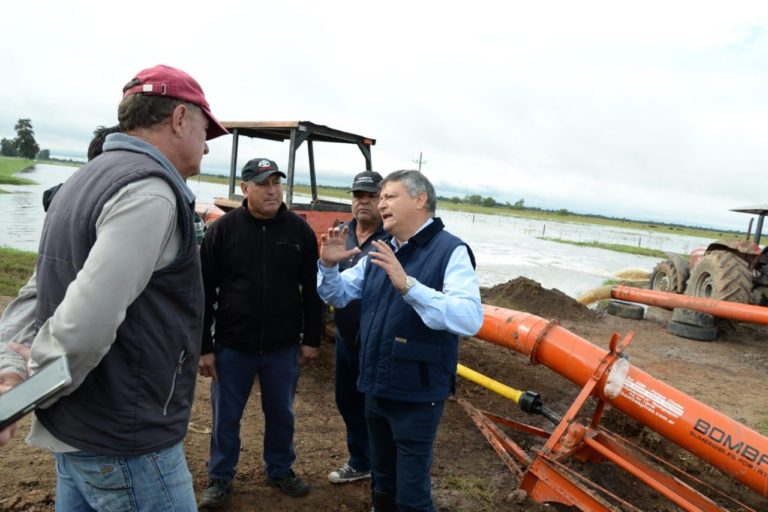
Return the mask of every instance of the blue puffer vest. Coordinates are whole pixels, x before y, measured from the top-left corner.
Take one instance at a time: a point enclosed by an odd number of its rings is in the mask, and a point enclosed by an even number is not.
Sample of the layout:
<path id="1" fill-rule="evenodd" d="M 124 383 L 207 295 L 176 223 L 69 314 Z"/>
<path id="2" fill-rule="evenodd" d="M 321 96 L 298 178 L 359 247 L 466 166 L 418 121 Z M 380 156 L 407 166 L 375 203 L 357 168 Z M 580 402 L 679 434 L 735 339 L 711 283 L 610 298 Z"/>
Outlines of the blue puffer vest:
<path id="1" fill-rule="evenodd" d="M 376 265 L 368 264 L 362 297 L 360 374 L 357 388 L 362 392 L 380 398 L 412 402 L 443 401 L 454 391 L 458 353 L 458 336 L 448 331 L 435 331 L 426 326 L 412 307 L 406 303 L 399 291 L 394 288 L 385 272 Z M 428 287 L 441 291 L 448 262 L 454 250 L 460 245 L 466 245 L 458 238 L 443 230 L 443 222 L 436 217 L 433 222 L 409 240 L 396 254 L 406 273 Z M 471 251 L 467 245 L 470 257 L 474 263 Z"/>
<path id="2" fill-rule="evenodd" d="M 73 174 L 58 192 L 46 216 L 37 263 L 38 297 L 36 321 L 38 328 L 51 316 L 63 299 L 68 286 L 83 266 L 96 239 L 95 223 L 105 203 L 121 188 L 131 182 L 154 176 L 164 179 L 176 194 L 178 224 L 182 235 L 179 255 L 167 266 L 154 272 L 145 289 L 129 307 L 108 353 L 73 393 L 60 399 L 50 407 L 35 411 L 39 420 L 57 439 L 84 451 L 111 456 L 133 456 L 167 448 L 181 441 L 186 433 L 194 392 L 202 331 L 203 299 L 202 279 L 193 223 L 193 211 L 180 184 L 157 161 L 145 154 L 128 151 L 108 151 Z"/>

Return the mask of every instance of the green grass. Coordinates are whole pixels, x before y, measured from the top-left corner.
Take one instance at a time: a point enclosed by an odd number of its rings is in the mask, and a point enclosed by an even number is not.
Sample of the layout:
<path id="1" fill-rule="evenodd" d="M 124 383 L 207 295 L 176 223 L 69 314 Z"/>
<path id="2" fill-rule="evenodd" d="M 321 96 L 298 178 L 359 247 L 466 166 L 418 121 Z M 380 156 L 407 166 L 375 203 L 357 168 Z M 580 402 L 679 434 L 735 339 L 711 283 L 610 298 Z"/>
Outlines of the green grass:
<path id="1" fill-rule="evenodd" d="M 21 185 L 35 184 L 35 182 L 31 180 L 14 176 L 13 175 L 34 165 L 34 161 L 20 158 L 10 157 L 0 157 L 0 184 Z"/>
<path id="2" fill-rule="evenodd" d="M 626 253 L 646 256 L 666 258 L 667 254 L 663 251 L 659 250 L 626 245 L 618 244 L 612 244 L 597 242 L 581 242 L 545 237 L 537 237 L 538 239 L 573 245 L 584 247 L 592 247 Z"/>
<path id="3" fill-rule="evenodd" d="M 351 195 L 346 189 L 337 187 L 328 187 L 318 186 L 318 195 L 326 197 L 330 197 L 347 200 L 351 199 Z M 230 182 L 228 177 L 210 175 L 208 174 L 202 174 L 190 179 L 192 182 L 196 181 L 221 184 L 227 185 Z M 294 184 L 294 192 L 305 195 L 310 195 L 311 191 L 310 185 Z M 236 183 L 236 193 L 239 193 L 239 177 Z"/>
<path id="4" fill-rule="evenodd" d="M 27 281 L 33 272 L 35 265 L 36 253 L 32 252 L 22 251 L 5 247 L 0 247 L 0 295 L 15 297 L 20 289 Z"/>
<path id="5" fill-rule="evenodd" d="M 221 176 L 206 174 L 201 174 L 189 179 L 191 181 L 195 181 L 212 183 L 229 184 L 229 178 L 225 176 Z"/>
<path id="6" fill-rule="evenodd" d="M 438 208 L 453 211 L 460 211 L 490 215 L 497 215 L 546 221 L 596 225 L 635 229 L 658 233 L 671 233 L 676 235 L 691 236 L 721 240 L 731 240 L 743 238 L 742 234 L 722 230 L 683 226 L 660 224 L 624 219 L 604 217 L 595 215 L 581 215 L 570 212 L 564 213 L 557 211 L 553 211 L 529 209 L 516 210 L 455 203 L 448 201 L 438 201 Z"/>
<path id="7" fill-rule="evenodd" d="M 37 160 L 35 161 L 49 165 L 61 166 L 70 167 L 79 167 L 83 166 L 85 162 L 79 162 L 75 161 L 52 159 L 47 160 Z"/>
<path id="8" fill-rule="evenodd" d="M 494 501 L 494 492 L 490 483 L 486 480 L 480 478 L 466 477 L 453 474 L 448 474 L 443 481 L 444 485 L 449 489 L 457 491 L 462 495 L 466 497 L 470 497 L 477 502 L 473 508 L 474 511 L 491 512 L 496 509 Z"/>

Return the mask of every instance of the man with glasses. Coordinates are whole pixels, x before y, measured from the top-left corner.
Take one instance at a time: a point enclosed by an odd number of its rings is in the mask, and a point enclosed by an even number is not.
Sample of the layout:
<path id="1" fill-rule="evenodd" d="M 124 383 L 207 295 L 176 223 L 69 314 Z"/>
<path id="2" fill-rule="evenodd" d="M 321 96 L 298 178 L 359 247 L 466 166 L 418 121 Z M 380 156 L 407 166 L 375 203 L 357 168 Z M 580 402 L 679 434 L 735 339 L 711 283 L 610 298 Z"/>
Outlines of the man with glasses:
<path id="1" fill-rule="evenodd" d="M 213 223 L 206 234 L 200 249 L 205 296 L 205 312 L 200 375 L 212 378 L 212 397 L 213 421 L 208 468 L 210 483 L 201 496 L 199 506 L 213 508 L 223 505 L 230 493 L 240 452 L 240 422 L 255 379 L 259 380 L 265 423 L 263 452 L 267 483 L 294 497 L 306 495 L 310 488 L 305 480 L 295 475 L 291 468 L 296 458 L 293 445 L 294 425 L 293 402 L 301 364 L 318 356 L 320 342 L 322 304 L 317 294 L 315 276 L 318 251 L 315 235 L 305 220 L 287 209 L 283 201 L 281 178 L 286 177 L 271 159 L 256 158 L 249 161 L 242 170 L 241 189 L 245 198 L 241 207 L 229 212 Z"/>
<path id="2" fill-rule="evenodd" d="M 364 415 L 365 396 L 357 390 L 357 381 L 359 374 L 359 358 L 360 300 L 354 300 L 342 308 L 338 308 L 334 310 L 336 351 L 335 396 L 337 407 L 346 425 L 346 439 L 349 456 L 348 462 L 338 469 L 331 472 L 328 477 L 331 483 L 346 483 L 370 477 L 370 453 L 368 433 Z M 378 172 L 366 171 L 355 175 L 351 189 L 353 220 L 338 227 L 342 228 L 347 227 L 346 249 L 360 248 L 360 252 L 339 262 L 340 272 L 351 267 L 371 251 L 373 241 L 385 238 L 387 234 L 383 228 L 378 208 L 379 198 L 379 185 L 383 178 Z"/>
<path id="3" fill-rule="evenodd" d="M 459 336 L 475 334 L 481 328 L 483 316 L 474 258 L 470 249 L 463 241 L 446 231 L 442 222 L 435 214 L 437 199 L 432 183 L 419 171 L 405 170 L 391 173 L 380 184 L 379 210 L 384 228 L 392 237 L 372 242 L 373 249 L 353 267 L 339 273 L 339 263 L 359 252 L 358 248 L 346 249 L 346 229 L 331 228 L 323 235 L 317 276 L 318 290 L 322 299 L 336 307 L 344 307 L 352 300 L 361 299 L 360 358 L 359 390 L 365 394 L 365 415 L 370 441 L 373 485 L 372 500 L 376 512 L 434 512 L 430 474 L 433 457 L 433 445 L 446 400 L 455 388 Z"/>

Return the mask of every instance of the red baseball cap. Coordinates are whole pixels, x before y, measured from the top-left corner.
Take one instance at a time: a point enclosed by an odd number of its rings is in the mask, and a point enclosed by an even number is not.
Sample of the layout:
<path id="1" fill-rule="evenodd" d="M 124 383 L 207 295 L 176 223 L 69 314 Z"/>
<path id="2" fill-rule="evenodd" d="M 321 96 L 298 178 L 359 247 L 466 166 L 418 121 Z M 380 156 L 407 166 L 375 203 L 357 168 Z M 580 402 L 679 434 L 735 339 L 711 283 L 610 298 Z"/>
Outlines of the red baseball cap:
<path id="1" fill-rule="evenodd" d="M 182 70 L 165 65 L 158 65 L 141 71 L 136 76 L 130 87 L 123 90 L 123 98 L 133 94 L 161 95 L 176 98 L 196 105 L 202 109 L 209 121 L 206 140 L 210 140 L 229 133 L 225 127 L 213 116 L 203 91 L 198 82 Z"/>

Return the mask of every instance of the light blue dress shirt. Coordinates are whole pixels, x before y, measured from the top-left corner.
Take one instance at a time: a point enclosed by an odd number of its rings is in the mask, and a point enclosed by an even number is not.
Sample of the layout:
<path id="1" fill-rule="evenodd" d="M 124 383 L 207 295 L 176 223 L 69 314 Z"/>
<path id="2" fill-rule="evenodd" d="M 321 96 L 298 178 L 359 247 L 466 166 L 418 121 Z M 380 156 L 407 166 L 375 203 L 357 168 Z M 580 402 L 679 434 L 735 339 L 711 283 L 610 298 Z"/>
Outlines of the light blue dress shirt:
<path id="1" fill-rule="evenodd" d="M 447 330 L 458 335 L 473 335 L 479 331 L 483 321 L 483 313 L 480 297 L 477 275 L 471 263 L 466 246 L 460 245 L 452 253 L 446 268 L 442 292 L 431 288 L 417 281 L 403 297 L 405 301 L 413 307 L 425 325 L 434 330 Z M 361 298 L 365 276 L 365 270 L 369 262 L 369 256 L 359 259 L 358 264 L 340 273 L 338 265 L 325 268 L 318 259 L 317 290 L 322 300 L 336 307 L 343 307 L 352 300 Z M 399 248 L 394 237 L 390 243 L 396 253 Z M 430 217 L 417 232 L 421 231 L 433 221 Z"/>

